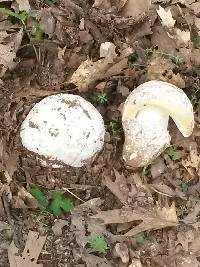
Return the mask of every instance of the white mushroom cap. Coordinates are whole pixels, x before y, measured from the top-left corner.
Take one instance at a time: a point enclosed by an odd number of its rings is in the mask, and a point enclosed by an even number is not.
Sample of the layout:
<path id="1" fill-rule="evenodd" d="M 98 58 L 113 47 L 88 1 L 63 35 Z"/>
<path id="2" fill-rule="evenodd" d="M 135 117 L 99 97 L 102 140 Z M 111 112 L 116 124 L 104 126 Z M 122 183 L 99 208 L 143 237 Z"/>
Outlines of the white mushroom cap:
<path id="1" fill-rule="evenodd" d="M 130 165 L 134 167 L 141 167 L 146 165 L 152 161 L 156 157 L 163 152 L 166 147 L 169 146 L 171 138 L 167 129 L 169 116 L 171 116 L 181 133 L 186 137 L 192 134 L 194 123 L 193 106 L 186 95 L 182 90 L 171 84 L 160 81 L 149 81 L 137 87 L 128 97 L 124 105 L 122 120 L 123 127 L 125 134 L 125 141 L 123 155 L 124 160 Z"/>
<path id="2" fill-rule="evenodd" d="M 23 146 L 29 150 L 51 161 L 57 161 L 75 167 L 81 167 L 91 159 L 98 152 L 102 149 L 104 142 L 105 129 L 102 117 L 93 105 L 81 97 L 76 95 L 68 94 L 59 94 L 46 97 L 33 107 L 22 124 L 20 134 Z"/>

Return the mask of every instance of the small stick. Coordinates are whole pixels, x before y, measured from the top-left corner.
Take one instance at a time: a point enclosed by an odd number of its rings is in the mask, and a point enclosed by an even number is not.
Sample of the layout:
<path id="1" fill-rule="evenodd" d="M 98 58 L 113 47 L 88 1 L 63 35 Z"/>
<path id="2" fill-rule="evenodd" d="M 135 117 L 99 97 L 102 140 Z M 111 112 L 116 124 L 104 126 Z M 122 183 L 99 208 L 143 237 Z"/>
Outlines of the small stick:
<path id="1" fill-rule="evenodd" d="M 68 189 L 63 187 L 63 190 L 67 191 L 69 193 L 79 200 L 83 203 L 84 203 L 86 202 L 82 200 L 82 199 L 77 196 L 72 192 Z"/>

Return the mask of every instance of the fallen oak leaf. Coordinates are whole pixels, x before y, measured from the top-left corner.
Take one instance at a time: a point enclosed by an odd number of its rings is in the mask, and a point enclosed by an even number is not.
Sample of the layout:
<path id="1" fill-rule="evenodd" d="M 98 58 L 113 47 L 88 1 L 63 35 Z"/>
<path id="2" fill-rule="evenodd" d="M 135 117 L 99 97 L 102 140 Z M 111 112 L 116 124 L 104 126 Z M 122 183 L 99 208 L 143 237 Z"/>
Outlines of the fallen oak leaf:
<path id="1" fill-rule="evenodd" d="M 173 19 L 172 14 L 170 9 L 167 10 L 167 11 L 163 8 L 160 6 L 159 5 L 159 10 L 158 8 L 157 12 L 161 20 L 162 25 L 167 27 L 169 28 L 173 28 L 175 24 L 176 20 Z"/>
<path id="2" fill-rule="evenodd" d="M 11 243 L 9 248 L 8 251 L 8 256 L 10 264 L 10 267 L 43 267 L 43 264 L 37 264 L 37 261 L 43 247 L 46 240 L 46 236 L 39 236 L 39 233 L 33 231 L 29 231 L 25 247 L 23 251 L 21 256 L 15 255 L 20 253 L 17 248 L 14 243 L 14 242 Z"/>
<path id="3" fill-rule="evenodd" d="M 160 229 L 165 227 L 176 226 L 178 225 L 178 218 L 177 218 L 175 205 L 173 202 L 171 206 L 164 207 L 156 206 L 151 209 L 152 210 L 148 209 L 134 210 L 129 207 L 124 207 L 120 209 L 111 210 L 105 211 L 100 211 L 95 215 L 92 216 L 92 218 L 97 219 L 103 220 L 103 224 L 112 224 L 127 223 L 137 221 L 142 221 L 141 223 L 127 232 L 124 236 L 133 236 L 144 231 L 146 231 L 154 229 Z"/>
<path id="4" fill-rule="evenodd" d="M 129 189 L 127 183 L 127 181 L 123 174 L 119 174 L 119 172 L 118 171 L 114 169 L 115 176 L 116 178 L 114 182 L 110 179 L 111 178 L 107 176 L 103 179 L 105 179 L 105 184 L 110 191 L 124 204 L 127 202 L 128 198 Z"/>

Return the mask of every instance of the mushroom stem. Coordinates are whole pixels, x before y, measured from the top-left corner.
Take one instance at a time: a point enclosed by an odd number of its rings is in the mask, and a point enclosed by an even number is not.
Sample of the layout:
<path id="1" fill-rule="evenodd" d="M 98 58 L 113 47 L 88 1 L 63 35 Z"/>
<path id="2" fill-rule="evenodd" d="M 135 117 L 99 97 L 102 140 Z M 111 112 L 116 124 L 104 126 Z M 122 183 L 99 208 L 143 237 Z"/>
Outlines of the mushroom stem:
<path id="1" fill-rule="evenodd" d="M 168 124 L 169 116 L 164 113 L 157 108 L 146 108 L 137 113 L 136 119 L 126 121 L 123 125 L 127 130 L 125 138 L 123 158 L 127 163 L 128 165 L 133 166 L 137 165 L 139 167 L 149 164 L 149 159 L 152 160 L 161 153 L 165 150 L 165 148 L 169 146 L 171 138 L 167 129 Z"/>

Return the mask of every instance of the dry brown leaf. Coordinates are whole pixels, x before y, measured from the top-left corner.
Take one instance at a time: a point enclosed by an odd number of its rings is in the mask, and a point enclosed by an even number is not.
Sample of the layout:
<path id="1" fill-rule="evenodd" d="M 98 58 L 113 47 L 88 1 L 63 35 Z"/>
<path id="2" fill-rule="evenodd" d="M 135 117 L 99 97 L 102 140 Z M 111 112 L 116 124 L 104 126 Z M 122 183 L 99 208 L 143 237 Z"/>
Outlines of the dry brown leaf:
<path id="1" fill-rule="evenodd" d="M 23 35 L 23 31 L 22 28 L 19 32 L 8 35 L 7 32 L 5 35 L 5 32 L 0 32 L 0 77 L 3 77 L 7 69 L 13 69 L 17 64 L 14 60 L 16 57 L 16 53 L 21 43 Z M 5 37 L 6 39 L 11 39 L 8 41 L 5 41 Z"/>
<path id="2" fill-rule="evenodd" d="M 111 42 L 105 42 L 101 44 L 100 49 L 100 58 L 108 58 L 106 59 L 110 62 L 108 63 L 113 63 L 113 61 L 117 56 L 116 51 L 115 53 L 116 46 Z"/>
<path id="3" fill-rule="evenodd" d="M 22 187 L 18 189 L 18 194 L 17 196 L 13 196 L 12 200 L 12 204 L 14 208 L 25 208 L 23 209 L 31 208 L 35 209 L 39 207 L 37 200 L 23 187 Z"/>
<path id="4" fill-rule="evenodd" d="M 103 221 L 103 224 L 124 223 L 138 221 L 142 221 L 141 223 L 127 232 L 124 236 L 133 236 L 144 231 L 146 231 L 154 229 L 160 229 L 165 227 L 176 226 L 178 225 L 178 218 L 177 218 L 175 205 L 174 203 L 169 207 L 170 206 L 164 207 L 159 207 L 158 205 L 151 209 L 133 210 L 129 207 L 125 207 L 121 209 L 110 210 L 106 211 L 99 211 L 96 215 L 92 216 L 92 218 L 99 219 Z"/>
<path id="5" fill-rule="evenodd" d="M 115 251 L 117 256 L 120 257 L 121 261 L 124 263 L 128 263 L 129 261 L 129 250 L 126 243 L 116 243 L 115 247 Z"/>
<path id="6" fill-rule="evenodd" d="M 107 9 L 111 8 L 111 4 L 110 0 L 95 0 L 94 5 L 93 3 L 93 7 L 103 9 Z"/>
<path id="7" fill-rule="evenodd" d="M 139 0 L 141 1 L 135 0 L 127 0 L 127 1 L 121 10 L 120 14 L 125 17 L 129 17 L 129 16 L 134 18 L 135 19 L 139 17 L 141 15 L 147 12 L 148 12 L 149 9 L 151 5 L 151 0 Z"/>
<path id="8" fill-rule="evenodd" d="M 187 46 L 189 45 L 191 41 L 190 32 L 191 31 L 183 31 L 177 28 L 174 29 L 176 35 L 177 43 L 178 46 L 184 45 Z"/>
<path id="9" fill-rule="evenodd" d="M 108 69 L 109 63 L 107 60 L 108 59 L 102 59 L 95 62 L 89 59 L 87 59 L 87 60 L 83 62 L 73 74 L 69 81 L 71 83 L 73 83 L 77 86 L 79 91 L 81 92 L 85 92 L 86 91 L 91 87 L 92 87 L 95 82 L 101 78 L 103 73 Z"/>
<path id="10" fill-rule="evenodd" d="M 169 9 L 166 11 L 165 9 L 160 6 L 159 5 L 159 10 L 158 8 L 157 12 L 161 20 L 162 25 L 169 28 L 173 28 L 175 24 L 176 20 L 173 19 L 172 14 L 170 9 Z"/>
<path id="11" fill-rule="evenodd" d="M 41 10 L 41 14 L 40 15 L 41 17 L 40 22 L 39 24 L 42 29 L 45 33 L 49 35 L 50 39 L 51 38 L 55 30 L 55 26 L 56 24 L 55 19 L 52 14 L 50 8 L 45 8 Z"/>
<path id="12" fill-rule="evenodd" d="M 195 15 L 199 15 L 200 13 L 200 2 L 199 1 L 194 3 L 193 3 L 190 5 L 189 6 L 190 9 L 192 9 Z"/>
<path id="13" fill-rule="evenodd" d="M 118 171 L 116 170 L 114 170 L 116 179 L 114 182 L 107 176 L 105 178 L 105 184 L 110 190 L 123 204 L 127 203 L 129 190 L 127 183 L 127 181 L 123 174 L 120 175 Z"/>
<path id="14" fill-rule="evenodd" d="M 83 254 L 82 256 L 82 260 L 85 262 L 87 267 L 114 267 L 114 266 L 110 264 L 108 260 L 104 257 L 105 258 L 100 257 L 90 254 Z"/>
<path id="15" fill-rule="evenodd" d="M 153 184 L 149 184 L 150 188 L 156 192 L 163 195 L 171 197 L 173 197 L 177 195 L 175 191 L 173 190 L 168 186 L 162 183 L 157 183 Z"/>
<path id="16" fill-rule="evenodd" d="M 182 221 L 186 224 L 188 224 L 195 223 L 197 220 L 197 218 L 200 212 L 200 202 L 197 202 L 190 212 L 188 214 Z"/>
<path id="17" fill-rule="evenodd" d="M 26 12 L 30 11 L 31 7 L 30 8 L 29 0 L 16 0 L 16 1 L 19 6 L 19 10 L 22 11 L 26 11 Z"/>
<path id="18" fill-rule="evenodd" d="M 66 220 L 58 219 L 58 221 L 57 219 L 52 227 L 52 229 L 53 233 L 57 236 L 61 236 L 62 234 L 62 228 L 67 225 L 68 225 L 68 222 Z"/>
<path id="19" fill-rule="evenodd" d="M 197 148 L 193 149 L 192 148 L 189 152 L 189 154 L 187 158 L 182 160 L 181 162 L 182 164 L 191 176 L 194 176 L 195 175 L 194 170 L 194 168 L 197 173 L 199 170 L 200 159 L 199 154 L 197 150 Z"/>
<path id="20" fill-rule="evenodd" d="M 151 165 L 150 169 L 153 180 L 154 179 L 160 176 L 165 171 L 166 167 L 164 160 L 162 157 L 158 157 Z"/>
<path id="21" fill-rule="evenodd" d="M 156 53 L 149 59 L 148 63 L 147 76 L 149 80 L 159 80 L 163 81 L 168 82 L 175 85 L 180 88 L 185 88 L 185 82 L 178 72 L 178 74 L 174 74 L 172 70 L 174 66 L 170 58 L 165 58 L 161 55 Z"/>
<path id="22" fill-rule="evenodd" d="M 195 234 L 194 236 L 194 231 L 190 230 L 186 232 L 182 231 L 177 233 L 177 240 L 175 244 L 177 244 L 175 245 L 181 244 L 184 250 L 188 252 L 189 248 L 189 243 L 190 243 L 194 240 Z"/>
<path id="23" fill-rule="evenodd" d="M 132 259 L 132 263 L 127 267 L 143 267 L 141 261 L 138 259 Z"/>
<path id="24" fill-rule="evenodd" d="M 129 48 L 122 50 L 120 57 L 117 57 L 116 53 L 108 53 L 106 57 L 95 62 L 89 59 L 81 63 L 81 64 L 71 77 L 68 82 L 73 83 L 77 86 L 79 91 L 81 92 L 85 92 L 86 91 L 90 88 L 99 80 L 109 78 L 115 75 L 120 74 L 123 69 L 127 67 L 127 58 L 132 52 L 133 51 Z M 115 60 L 117 62 L 112 64 L 110 62 Z"/>
<path id="25" fill-rule="evenodd" d="M 29 231 L 27 238 L 26 244 L 21 256 L 19 256 L 15 255 L 20 253 L 19 252 L 17 248 L 14 243 L 14 242 L 11 243 L 9 248 L 8 251 L 8 256 L 10 264 L 10 267 L 43 267 L 43 264 L 37 264 L 38 258 L 44 245 L 46 240 L 46 236 L 39 236 L 39 233 L 33 231 Z"/>

